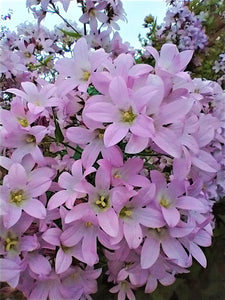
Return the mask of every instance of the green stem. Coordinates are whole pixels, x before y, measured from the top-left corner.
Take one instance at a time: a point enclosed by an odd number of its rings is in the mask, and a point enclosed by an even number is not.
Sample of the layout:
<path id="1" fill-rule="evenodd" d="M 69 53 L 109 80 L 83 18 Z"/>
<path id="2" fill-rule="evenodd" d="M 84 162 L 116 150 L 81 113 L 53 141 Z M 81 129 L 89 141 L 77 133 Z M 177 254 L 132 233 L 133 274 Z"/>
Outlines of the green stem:
<path id="1" fill-rule="evenodd" d="M 53 4 L 55 3 L 51 3 L 53 9 L 53 13 L 56 13 L 69 27 L 78 34 L 80 35 L 80 33 L 66 20 L 60 13 L 58 8 L 55 8 L 57 7 Z"/>

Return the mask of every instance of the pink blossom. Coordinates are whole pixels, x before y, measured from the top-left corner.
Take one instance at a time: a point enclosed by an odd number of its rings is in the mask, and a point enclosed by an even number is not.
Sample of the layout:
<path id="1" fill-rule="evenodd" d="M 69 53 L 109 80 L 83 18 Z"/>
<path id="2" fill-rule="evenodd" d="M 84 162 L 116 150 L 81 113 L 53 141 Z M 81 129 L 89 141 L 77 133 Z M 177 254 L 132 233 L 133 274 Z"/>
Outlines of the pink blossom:
<path id="1" fill-rule="evenodd" d="M 63 189 L 54 194 L 50 199 L 48 203 L 48 209 L 51 210 L 57 207 L 58 207 L 66 202 L 66 206 L 71 209 L 76 199 L 76 198 L 80 198 L 84 197 L 87 193 L 87 186 L 88 184 L 85 178 L 89 173 L 93 172 L 94 168 L 90 168 L 90 169 L 83 172 L 82 168 L 82 164 L 81 160 L 76 160 L 71 167 L 72 175 L 68 172 L 64 172 L 60 175 L 59 180 L 59 186 Z"/>
<path id="2" fill-rule="evenodd" d="M 46 84 L 46 85 L 42 87 L 40 86 L 36 86 L 34 83 L 30 82 L 22 82 L 21 85 L 24 91 L 17 89 L 12 88 L 7 90 L 7 92 L 9 92 L 21 97 L 21 98 L 25 100 L 31 113 L 36 114 L 37 114 L 43 111 L 46 107 L 50 107 L 58 105 L 57 104 L 57 99 L 54 97 L 55 93 L 55 89 L 54 85 L 50 84 Z"/>
<path id="3" fill-rule="evenodd" d="M 119 76 L 112 78 L 109 87 L 109 91 L 110 97 L 112 102 L 107 101 L 104 96 L 96 96 L 91 99 L 92 103 L 90 104 L 85 112 L 86 116 L 96 121 L 100 121 L 104 123 L 111 123 L 106 128 L 104 136 L 104 142 L 107 147 L 112 146 L 116 144 L 126 137 L 130 130 L 133 134 L 143 139 L 148 143 L 148 138 L 153 136 L 154 130 L 153 122 L 151 118 L 141 113 L 141 111 L 136 103 L 137 99 L 131 99 L 129 95 L 129 91 L 123 78 Z"/>
<path id="4" fill-rule="evenodd" d="M 21 217 L 23 209 L 27 214 L 39 219 L 45 218 L 46 214 L 46 210 L 42 202 L 36 198 L 47 191 L 51 184 L 51 180 L 48 176 L 46 177 L 42 176 L 38 178 L 29 178 L 23 166 L 18 163 L 13 163 L 10 168 L 8 174 L 4 178 L 2 189 L 3 204 L 7 213 L 3 217 L 4 227 L 9 228 L 16 224 Z M 38 170 L 34 173 L 38 176 Z"/>
<path id="5" fill-rule="evenodd" d="M 58 80 L 62 80 L 67 77 L 67 83 L 70 83 L 72 89 L 78 86 L 79 90 L 86 93 L 88 85 L 92 82 L 92 74 L 106 59 L 106 54 L 102 48 L 92 53 L 88 48 L 87 42 L 86 42 L 85 38 L 80 38 L 76 44 L 74 48 L 73 55 L 72 59 L 68 58 L 64 58 L 58 61 L 55 66 L 60 75 Z"/>

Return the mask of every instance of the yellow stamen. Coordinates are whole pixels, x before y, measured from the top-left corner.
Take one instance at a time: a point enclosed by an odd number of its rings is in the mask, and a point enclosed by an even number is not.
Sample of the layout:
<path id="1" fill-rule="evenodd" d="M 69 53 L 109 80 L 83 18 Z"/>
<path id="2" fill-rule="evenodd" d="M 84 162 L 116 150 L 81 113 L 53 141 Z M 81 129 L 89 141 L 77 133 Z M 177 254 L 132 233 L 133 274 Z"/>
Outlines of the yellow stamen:
<path id="1" fill-rule="evenodd" d="M 92 227 L 93 224 L 91 223 L 93 222 L 87 221 L 85 224 L 86 227 L 88 228 Z"/>
<path id="2" fill-rule="evenodd" d="M 7 237 L 5 240 L 4 244 L 5 246 L 5 251 L 7 251 L 7 252 L 13 249 L 15 250 L 17 243 L 18 245 L 18 240 L 16 239 L 12 239 L 14 238 Z"/>
<path id="3" fill-rule="evenodd" d="M 89 74 L 91 73 L 87 71 L 83 71 L 82 77 L 83 81 L 88 81 L 89 78 L 91 74 Z"/>
<path id="4" fill-rule="evenodd" d="M 126 123 L 130 123 L 130 124 L 135 120 L 136 116 L 133 112 L 131 108 L 127 111 L 121 111 L 122 117 L 122 121 Z"/>
<path id="5" fill-rule="evenodd" d="M 29 133 L 26 137 L 26 141 L 29 145 L 31 143 L 36 144 L 36 140 L 35 136 L 34 136 L 30 134 Z"/>
<path id="6" fill-rule="evenodd" d="M 164 207 L 165 208 L 169 208 L 170 204 L 169 200 L 165 198 L 161 198 L 160 203 L 160 205 Z"/>
<path id="7" fill-rule="evenodd" d="M 100 209 L 104 209 L 108 207 L 109 203 L 108 198 L 102 195 L 95 201 L 95 203 Z"/>
<path id="8" fill-rule="evenodd" d="M 29 123 L 27 119 L 25 118 L 18 118 L 18 120 L 19 124 L 23 127 L 28 127 L 29 125 Z"/>
<path id="9" fill-rule="evenodd" d="M 21 189 L 16 191 L 11 191 L 10 194 L 10 203 L 13 203 L 17 205 L 18 206 L 20 206 L 25 199 L 26 199 L 24 191 Z"/>
<path id="10" fill-rule="evenodd" d="M 130 217 L 132 216 L 133 212 L 131 208 L 123 207 L 120 212 L 119 215 L 121 218 Z"/>

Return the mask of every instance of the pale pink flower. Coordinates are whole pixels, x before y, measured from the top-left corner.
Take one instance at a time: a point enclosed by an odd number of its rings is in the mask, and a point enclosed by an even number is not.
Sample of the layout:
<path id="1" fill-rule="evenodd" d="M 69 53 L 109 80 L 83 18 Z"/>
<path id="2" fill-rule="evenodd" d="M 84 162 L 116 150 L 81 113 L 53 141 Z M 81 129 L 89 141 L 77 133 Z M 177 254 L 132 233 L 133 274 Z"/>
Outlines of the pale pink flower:
<path id="1" fill-rule="evenodd" d="M 7 175 L 4 177 L 2 189 L 2 197 L 4 209 L 8 213 L 3 215 L 3 220 L 5 228 L 9 228 L 16 224 L 21 217 L 22 213 L 22 210 L 32 217 L 43 219 L 46 215 L 46 210 L 42 202 L 37 199 L 37 197 L 46 192 L 50 186 L 52 181 L 48 176 L 43 176 L 42 171 L 40 175 L 38 170 L 34 170 L 36 177 L 29 176 L 24 168 L 21 164 L 17 163 L 13 163 L 10 168 Z"/>
<path id="2" fill-rule="evenodd" d="M 117 285 L 113 287 L 109 290 L 112 293 L 118 293 L 118 300 L 125 300 L 126 298 L 126 297 L 130 300 L 135 300 L 136 298 L 133 292 L 132 288 L 136 288 L 132 284 L 125 280 L 120 282 L 119 281 L 118 285 Z"/>
<path id="3" fill-rule="evenodd" d="M 78 160 L 73 163 L 73 164 L 71 168 L 72 175 L 68 172 L 63 172 L 59 177 L 59 181 L 58 179 L 59 186 L 64 189 L 62 190 L 61 190 L 54 194 L 50 199 L 48 203 L 48 210 L 51 210 L 55 208 L 60 206 L 65 203 L 68 208 L 72 208 L 76 199 L 84 197 L 87 193 L 87 189 L 88 183 L 85 178 L 87 175 L 95 170 L 94 168 L 90 168 L 83 172 L 82 165 L 82 160 Z"/>
<path id="4" fill-rule="evenodd" d="M 105 128 L 98 128 L 93 130 L 91 129 L 80 127 L 71 127 L 66 130 L 66 135 L 68 139 L 83 148 L 81 159 L 84 167 L 88 168 L 92 166 L 96 160 L 99 154 L 101 153 L 103 157 L 108 159 L 109 161 L 113 161 L 117 160 L 121 161 L 122 154 L 120 150 L 117 146 L 105 147 L 103 140 Z"/>
<path id="5" fill-rule="evenodd" d="M 177 225 L 180 220 L 180 210 L 190 210 L 202 212 L 207 212 L 208 208 L 205 203 L 198 199 L 190 196 L 184 196 L 185 192 L 185 185 L 183 181 L 177 180 L 175 179 L 168 184 L 167 183 L 165 178 L 160 172 L 153 170 L 151 173 L 151 178 L 152 182 L 156 185 L 156 194 L 154 202 L 161 210 L 164 218 L 169 227 L 173 227 Z"/>
<path id="6" fill-rule="evenodd" d="M 146 147 L 148 143 L 148 139 L 154 135 L 154 128 L 152 119 L 146 115 L 142 113 L 141 109 L 139 109 L 138 100 L 136 96 L 134 100 L 129 95 L 130 93 L 124 80 L 121 76 L 115 76 L 111 81 L 109 87 L 109 91 L 111 102 L 107 101 L 108 99 L 103 96 L 95 96 L 90 99 L 89 105 L 86 110 L 85 113 L 87 117 L 96 121 L 100 121 L 103 123 L 110 123 L 106 128 L 104 135 L 104 142 L 107 147 L 113 146 L 119 142 L 126 137 L 129 131 L 134 135 L 144 140 L 145 145 Z"/>
<path id="7" fill-rule="evenodd" d="M 47 84 L 42 87 L 40 86 L 36 86 L 34 83 L 30 82 L 22 82 L 21 85 L 24 91 L 18 89 L 12 88 L 7 90 L 7 92 L 9 92 L 21 97 L 26 102 L 31 113 L 36 114 L 43 112 L 44 109 L 48 107 L 57 106 L 57 98 L 53 96 L 55 96 L 55 88 L 53 84 Z"/>
<path id="8" fill-rule="evenodd" d="M 56 62 L 55 67 L 59 74 L 58 80 L 62 80 L 67 79 L 67 84 L 71 84 L 71 91 L 76 87 L 82 92 L 86 92 L 89 85 L 92 81 L 92 75 L 95 70 L 106 60 L 107 55 L 103 49 L 100 49 L 92 53 L 88 48 L 88 46 L 85 38 L 80 38 L 75 45 L 73 53 L 73 59 L 68 58 L 64 58 Z"/>
<path id="9" fill-rule="evenodd" d="M 101 1 L 101 3 L 97 3 L 96 7 L 95 4 L 92 0 L 87 0 L 86 3 L 86 12 L 80 17 L 79 21 L 82 23 L 89 23 L 90 26 L 92 30 L 96 30 L 98 26 L 98 21 L 104 23 L 106 22 L 108 18 L 107 16 L 102 10 L 106 7 L 107 3 L 106 1 Z"/>

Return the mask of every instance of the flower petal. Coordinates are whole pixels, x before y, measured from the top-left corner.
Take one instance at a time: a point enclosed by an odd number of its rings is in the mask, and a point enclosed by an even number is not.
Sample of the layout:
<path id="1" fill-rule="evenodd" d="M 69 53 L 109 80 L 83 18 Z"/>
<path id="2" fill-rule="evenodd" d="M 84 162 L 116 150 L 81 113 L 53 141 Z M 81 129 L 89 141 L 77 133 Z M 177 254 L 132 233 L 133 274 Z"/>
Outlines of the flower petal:
<path id="1" fill-rule="evenodd" d="M 97 216 L 99 223 L 99 224 L 106 233 L 113 237 L 116 237 L 119 231 L 119 224 L 118 217 L 113 208 L 109 208 L 107 211 L 99 213 Z"/>
<path id="2" fill-rule="evenodd" d="M 160 242 L 158 239 L 150 238 L 146 238 L 146 239 L 144 242 L 141 252 L 141 267 L 144 269 L 150 268 L 156 261 L 159 256 L 160 250 Z"/>
<path id="3" fill-rule="evenodd" d="M 129 126 L 121 124 L 115 123 L 108 125 L 105 131 L 104 136 L 104 143 L 106 147 L 109 147 L 115 145 L 123 139 L 127 134 L 129 130 Z"/>
<path id="4" fill-rule="evenodd" d="M 41 201 L 32 198 L 27 201 L 23 207 L 23 210 L 28 214 L 32 216 L 40 219 L 44 219 L 46 216 L 46 209 Z"/>
<path id="5" fill-rule="evenodd" d="M 65 271 L 69 268 L 72 262 L 72 256 L 66 253 L 65 253 L 60 247 L 58 251 L 57 251 L 55 263 L 55 269 L 57 274 L 63 273 Z"/>

